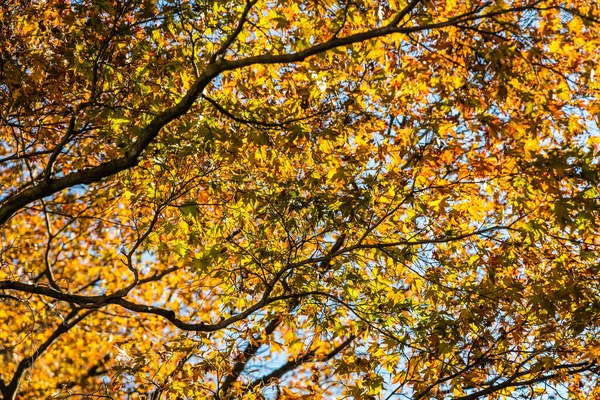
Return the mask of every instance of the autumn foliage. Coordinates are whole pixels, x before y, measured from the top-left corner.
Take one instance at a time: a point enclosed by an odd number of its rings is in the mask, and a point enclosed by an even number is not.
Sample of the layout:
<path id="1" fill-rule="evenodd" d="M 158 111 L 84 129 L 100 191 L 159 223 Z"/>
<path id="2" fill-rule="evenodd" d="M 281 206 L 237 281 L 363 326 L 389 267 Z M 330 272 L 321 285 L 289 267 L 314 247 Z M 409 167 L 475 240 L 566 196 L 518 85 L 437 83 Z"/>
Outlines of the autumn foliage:
<path id="1" fill-rule="evenodd" d="M 0 389 L 2 399 L 400 399 L 599 398 L 600 314 L 600 153 L 600 8 L 593 0 L 54 0 L 9 0 L 0 4 Z"/>

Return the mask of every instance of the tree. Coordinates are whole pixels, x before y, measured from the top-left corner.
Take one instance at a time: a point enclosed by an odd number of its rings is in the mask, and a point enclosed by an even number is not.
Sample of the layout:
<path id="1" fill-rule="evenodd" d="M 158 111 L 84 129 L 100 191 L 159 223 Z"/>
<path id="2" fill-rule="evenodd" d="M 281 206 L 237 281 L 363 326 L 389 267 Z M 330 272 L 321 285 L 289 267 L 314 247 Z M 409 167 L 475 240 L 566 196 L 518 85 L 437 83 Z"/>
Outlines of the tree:
<path id="1" fill-rule="evenodd" d="M 599 8 L 593 0 L 338 0 L 287 1 L 25 0 L 5 3 L 0 9 L 0 350 L 0 392 L 4 400 L 54 398 L 173 399 L 332 398 L 339 395 L 358 399 L 428 398 L 594 398 L 600 395 L 598 376 L 600 294 L 599 217 Z"/>

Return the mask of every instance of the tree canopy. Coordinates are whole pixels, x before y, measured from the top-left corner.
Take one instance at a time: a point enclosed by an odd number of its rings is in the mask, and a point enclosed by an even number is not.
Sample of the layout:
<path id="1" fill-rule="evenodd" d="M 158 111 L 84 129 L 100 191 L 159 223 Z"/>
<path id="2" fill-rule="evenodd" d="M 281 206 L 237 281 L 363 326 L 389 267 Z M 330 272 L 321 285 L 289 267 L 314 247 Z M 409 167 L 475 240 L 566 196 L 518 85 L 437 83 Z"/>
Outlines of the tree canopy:
<path id="1" fill-rule="evenodd" d="M 594 0 L 15 0 L 0 5 L 0 394 L 4 400 L 53 398 L 110 399 L 453 399 L 547 398 L 591 399 L 600 397 L 600 282 L 599 225 L 600 9 Z"/>

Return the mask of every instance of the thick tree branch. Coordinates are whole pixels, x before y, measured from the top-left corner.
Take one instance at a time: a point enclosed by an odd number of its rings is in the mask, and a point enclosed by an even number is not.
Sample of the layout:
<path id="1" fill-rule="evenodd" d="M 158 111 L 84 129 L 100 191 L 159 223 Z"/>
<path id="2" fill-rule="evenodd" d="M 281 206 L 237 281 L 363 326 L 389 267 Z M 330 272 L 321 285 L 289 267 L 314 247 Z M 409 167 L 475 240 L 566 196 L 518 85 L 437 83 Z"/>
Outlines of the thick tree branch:
<path id="1" fill-rule="evenodd" d="M 102 375 L 107 373 L 108 369 L 105 365 L 110 359 L 110 354 L 106 353 L 103 358 L 89 368 L 83 375 L 78 378 L 80 384 L 84 382 L 86 379 Z M 79 384 L 78 382 L 74 380 L 61 384 L 57 387 L 62 390 L 65 389 L 71 389 Z"/>
<path id="2" fill-rule="evenodd" d="M 596 365 L 595 362 L 582 362 L 579 363 L 560 365 L 553 368 L 553 373 L 545 375 L 541 375 L 522 381 L 516 381 L 516 379 L 522 376 L 532 374 L 531 371 L 522 372 L 517 374 L 514 374 L 504 382 L 484 389 L 466 396 L 457 397 L 456 400 L 475 400 L 487 395 L 509 387 L 514 387 L 529 386 L 550 380 L 559 376 L 558 370 L 569 369 L 568 374 L 574 374 L 590 370 L 594 366 Z"/>
<path id="3" fill-rule="evenodd" d="M 323 357 L 316 357 L 313 351 L 309 351 L 300 357 L 289 360 L 283 365 L 267 375 L 256 380 L 246 387 L 246 391 L 250 390 L 258 386 L 267 385 L 271 382 L 279 379 L 287 373 L 292 371 L 302 364 L 309 362 L 327 362 L 336 356 L 351 344 L 356 337 L 352 335 L 336 347 Z"/>
<path id="4" fill-rule="evenodd" d="M 424 0 L 412 0 L 404 9 L 399 12 L 389 25 L 392 26 L 398 26 L 398 25 L 409 13 L 415 9 L 417 5 L 423 1 Z"/>
<path id="5" fill-rule="evenodd" d="M 221 63 L 217 62 L 209 65 L 183 98 L 174 106 L 166 110 L 154 118 L 142 131 L 136 140 L 123 157 L 104 163 L 96 167 L 88 168 L 74 172 L 61 178 L 53 179 L 44 179 L 34 186 L 17 193 L 5 200 L 0 209 L 0 226 L 10 219 L 16 212 L 30 203 L 77 185 L 94 183 L 117 173 L 133 167 L 137 165 L 143 152 L 156 137 L 165 125 L 183 115 L 189 110 L 208 83 L 222 71 Z"/>
<path id="6" fill-rule="evenodd" d="M 23 154 L 16 153 L 9 156 L 3 157 L 5 158 L 0 159 L 0 164 L 6 163 L 6 162 L 24 159 L 26 159 L 43 155 L 51 154 L 53 150 L 43 150 L 39 151 L 36 151 L 28 153 L 21 153 Z"/>
<path id="7" fill-rule="evenodd" d="M 260 337 L 257 337 L 252 339 L 248 344 L 241 355 L 238 358 L 231 371 L 224 379 L 219 389 L 219 393 L 225 396 L 226 396 L 232 385 L 239 377 L 246 367 L 249 360 L 255 356 L 257 352 L 263 344 Z M 281 316 L 278 315 L 271 320 L 264 329 L 263 335 L 266 337 L 272 334 L 282 321 Z M 217 398 L 220 396 L 218 393 Z"/>
<path id="8" fill-rule="evenodd" d="M 166 319 L 178 328 L 186 331 L 211 332 L 225 328 L 230 325 L 246 318 L 255 312 L 268 305 L 281 301 L 304 297 L 311 295 L 313 293 L 305 293 L 281 296 L 270 297 L 273 287 L 269 286 L 263 294 L 260 300 L 242 312 L 241 312 L 214 324 L 208 324 L 203 322 L 197 323 L 188 323 L 178 318 L 172 310 L 154 306 L 139 304 L 120 297 L 123 293 L 120 291 L 111 295 L 88 296 L 66 293 L 55 290 L 47 286 L 31 284 L 5 280 L 0 282 L 0 290 L 15 290 L 27 293 L 40 295 L 67 302 L 76 304 L 82 307 L 95 309 L 112 304 L 120 306 L 131 311 L 160 316 Z M 277 282 L 272 282 L 273 285 Z"/>
<path id="9" fill-rule="evenodd" d="M 215 100 L 207 96 L 203 95 L 202 97 L 206 100 L 215 108 L 221 113 L 233 120 L 239 123 L 247 125 L 255 125 L 267 128 L 282 128 L 290 124 L 306 120 L 322 115 L 328 111 L 326 110 L 305 117 L 289 119 L 281 122 L 276 122 L 272 123 L 255 120 L 245 119 L 237 116 L 223 107 Z"/>
<path id="10" fill-rule="evenodd" d="M 259 0 L 249 0 L 246 4 L 244 9 L 239 19 L 236 27 L 233 32 L 229 35 L 225 41 L 217 51 L 212 55 L 210 59 L 210 63 L 214 63 L 220 56 L 224 55 L 231 45 L 239 35 L 241 32 L 245 23 L 246 23 L 248 15 L 251 9 L 256 3 Z"/>
<path id="11" fill-rule="evenodd" d="M 132 146 L 128 149 L 123 157 L 109 161 L 98 166 L 77 171 L 57 179 L 44 179 L 37 184 L 12 195 L 0 207 L 0 226 L 7 222 L 15 213 L 30 203 L 52 195 L 68 188 L 78 185 L 95 183 L 107 177 L 136 166 L 143 152 L 158 135 L 162 128 L 170 122 L 186 114 L 209 83 L 222 72 L 234 70 L 257 64 L 275 64 L 300 62 L 309 57 L 337 48 L 396 33 L 404 34 L 440 28 L 483 19 L 505 14 L 521 12 L 533 9 L 542 0 L 537 0 L 528 5 L 474 15 L 470 13 L 461 15 L 442 22 L 418 26 L 406 26 L 398 27 L 391 23 L 380 28 L 362 32 L 341 38 L 334 38 L 298 52 L 275 55 L 265 54 L 232 61 L 227 61 L 217 58 L 210 62 L 183 98 L 174 106 L 157 115 L 141 132 Z M 400 19 L 409 14 L 418 2 L 413 1 L 397 15 Z M 236 32 L 241 29 L 246 17 L 242 16 L 239 25 L 230 37 L 235 41 Z M 247 6 L 251 7 L 252 1 Z"/>
<path id="12" fill-rule="evenodd" d="M 0 290 L 11 290 L 40 295 L 59 300 L 77 304 L 83 307 L 96 308 L 111 304 L 118 305 L 131 311 L 161 316 L 180 329 L 188 331 L 199 331 L 210 332 L 219 330 L 246 318 L 255 312 L 270 304 L 284 300 L 309 296 L 316 293 L 289 294 L 271 297 L 271 293 L 276 285 L 287 272 L 304 265 L 317 264 L 325 266 L 335 257 L 358 249 L 381 249 L 400 246 L 416 246 L 425 244 L 444 243 L 455 241 L 497 230 L 510 229 L 510 226 L 496 226 L 446 238 L 422 240 L 409 240 L 386 243 L 368 244 L 358 244 L 342 248 L 344 237 L 340 237 L 329 253 L 324 256 L 311 258 L 291 264 L 280 270 L 268 283 L 260 299 L 253 305 L 241 312 L 214 324 L 201 323 L 188 323 L 178 318 L 172 310 L 154 306 L 135 303 L 124 298 L 130 289 L 121 290 L 109 295 L 102 295 L 90 296 L 67 293 L 59 291 L 47 286 L 35 284 L 30 284 L 9 280 L 0 281 Z M 158 274 L 139 281 L 143 283 L 158 279 L 163 274 Z M 175 269 L 171 268 L 165 274 Z"/>
<path id="13" fill-rule="evenodd" d="M 535 5 L 543 0 L 537 0 L 528 5 L 514 7 L 482 14 L 471 15 L 473 13 L 468 13 L 460 15 L 445 21 L 417 26 L 404 26 L 398 27 L 391 23 L 382 27 L 368 31 L 361 32 L 341 38 L 333 38 L 327 41 L 298 52 L 274 55 L 267 54 L 249 57 L 242 59 L 231 61 L 225 61 L 222 67 L 222 71 L 229 71 L 257 64 L 280 64 L 300 62 L 307 58 L 333 49 L 358 43 L 392 34 L 407 34 L 446 27 L 467 22 L 471 22 L 506 14 L 522 12 L 534 9 Z M 414 6 L 410 5 L 407 6 L 411 11 Z"/>
<path id="14" fill-rule="evenodd" d="M 45 341 L 28 357 L 20 361 L 14 374 L 10 382 L 6 385 L 0 385 L 0 389 L 3 396 L 3 400 L 15 400 L 20 382 L 25 372 L 57 339 L 95 311 L 96 310 L 89 310 L 78 316 L 77 315 L 81 310 L 75 310 L 70 313 L 55 331 L 51 334 L 49 338 Z"/>

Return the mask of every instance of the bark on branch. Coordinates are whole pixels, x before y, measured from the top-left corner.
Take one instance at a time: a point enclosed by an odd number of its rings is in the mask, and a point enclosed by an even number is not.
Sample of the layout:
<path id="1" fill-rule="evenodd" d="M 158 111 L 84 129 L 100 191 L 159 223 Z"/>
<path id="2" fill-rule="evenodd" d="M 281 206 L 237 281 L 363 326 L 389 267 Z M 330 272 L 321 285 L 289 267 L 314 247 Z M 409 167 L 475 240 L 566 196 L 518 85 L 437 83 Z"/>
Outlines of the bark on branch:
<path id="1" fill-rule="evenodd" d="M 137 165 L 144 151 L 168 123 L 186 114 L 210 82 L 222 73 L 258 64 L 276 64 L 301 62 L 307 58 L 330 50 L 393 34 L 406 34 L 476 21 L 504 14 L 522 12 L 533 9 L 542 0 L 537 0 L 527 5 L 480 14 L 467 13 L 441 22 L 417 26 L 397 26 L 399 22 L 412 12 L 420 1 L 414 0 L 398 13 L 396 18 L 389 24 L 376 29 L 362 32 L 340 38 L 334 37 L 327 41 L 298 52 L 274 55 L 266 54 L 230 61 L 223 60 L 214 56 L 187 93 L 177 104 L 167 109 L 155 117 L 148 125 L 143 128 L 137 139 L 127 151 L 123 157 L 106 162 L 94 167 L 77 171 L 60 178 L 51 178 L 47 176 L 33 186 L 16 193 L 6 199 L 0 207 L 0 226 L 4 225 L 14 214 L 31 203 L 78 185 L 94 183 Z M 249 2 L 238 27 L 222 47 L 224 50 L 230 45 L 229 40 L 234 40 L 253 3 Z"/>

